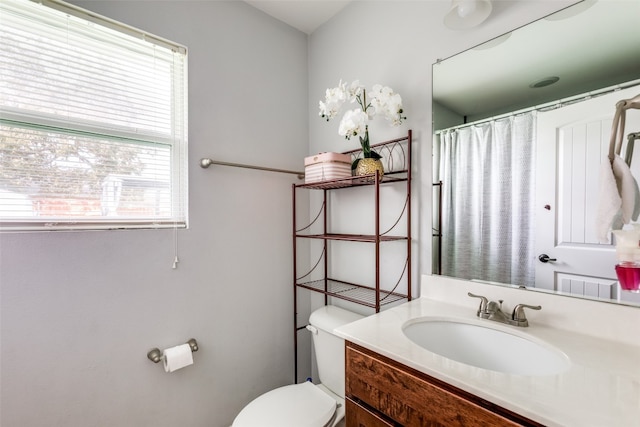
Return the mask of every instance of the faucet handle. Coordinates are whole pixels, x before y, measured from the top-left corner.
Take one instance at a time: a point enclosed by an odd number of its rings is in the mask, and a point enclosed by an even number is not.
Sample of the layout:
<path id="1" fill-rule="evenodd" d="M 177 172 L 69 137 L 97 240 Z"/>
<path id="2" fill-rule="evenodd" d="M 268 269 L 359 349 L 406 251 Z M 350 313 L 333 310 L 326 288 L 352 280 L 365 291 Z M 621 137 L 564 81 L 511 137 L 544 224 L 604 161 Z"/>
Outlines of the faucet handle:
<path id="1" fill-rule="evenodd" d="M 470 292 L 468 292 L 468 296 L 481 299 L 479 307 L 477 313 L 477 315 L 479 318 L 481 313 L 486 313 L 487 309 L 488 301 L 486 297 L 480 295 L 476 295 Z"/>
<path id="2" fill-rule="evenodd" d="M 541 310 L 541 305 L 535 306 L 524 304 L 519 304 L 515 306 L 512 315 L 512 320 L 522 326 L 528 326 L 528 321 L 525 314 L 524 308 L 535 310 Z"/>

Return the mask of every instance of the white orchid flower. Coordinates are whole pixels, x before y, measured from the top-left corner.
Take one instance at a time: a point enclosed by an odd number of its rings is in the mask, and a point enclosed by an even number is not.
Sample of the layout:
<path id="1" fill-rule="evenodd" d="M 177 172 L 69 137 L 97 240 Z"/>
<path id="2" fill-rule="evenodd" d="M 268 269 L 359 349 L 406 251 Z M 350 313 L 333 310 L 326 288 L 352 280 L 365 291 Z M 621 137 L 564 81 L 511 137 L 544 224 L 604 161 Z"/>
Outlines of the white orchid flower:
<path id="1" fill-rule="evenodd" d="M 319 101 L 319 115 L 322 117 L 327 119 L 327 121 L 333 118 L 337 115 L 343 104 L 347 101 L 348 93 L 346 87 L 346 82 L 339 81 L 339 85 L 334 88 L 327 89 L 325 95 L 325 102 Z"/>
<path id="2" fill-rule="evenodd" d="M 359 80 L 354 80 L 351 84 L 349 88 L 349 98 L 351 103 L 355 102 L 359 99 L 358 98 L 362 96 L 365 90 L 364 86 L 360 84 Z M 362 108 L 365 108 L 365 106 L 361 105 Z"/>
<path id="3" fill-rule="evenodd" d="M 368 122 L 368 115 L 359 108 L 352 110 L 348 110 L 344 115 L 340 123 L 338 132 L 340 136 L 344 136 L 348 139 L 354 136 L 362 135 L 366 134 Z"/>
<path id="4" fill-rule="evenodd" d="M 377 114 L 383 114 L 392 126 L 398 126 L 407 118 L 403 116 L 402 98 L 389 87 L 378 84 L 374 85 L 368 93 L 358 80 L 353 81 L 348 88 L 346 83 L 341 80 L 336 88 L 326 89 L 325 100 L 319 102 L 319 115 L 328 121 L 337 115 L 345 102 L 357 103 L 360 108 L 349 110 L 344 114 L 339 126 L 338 133 L 348 139 L 355 136 L 359 136 L 364 157 L 380 158 L 379 154 L 371 150 L 369 141 L 368 124 Z"/>
<path id="5" fill-rule="evenodd" d="M 371 94 L 371 104 L 377 111 L 382 113 L 392 126 L 399 126 L 404 118 L 402 115 L 403 109 L 402 104 L 402 100 L 399 94 L 394 93 L 392 89 L 388 87 L 384 87 L 380 85 L 374 85 Z"/>

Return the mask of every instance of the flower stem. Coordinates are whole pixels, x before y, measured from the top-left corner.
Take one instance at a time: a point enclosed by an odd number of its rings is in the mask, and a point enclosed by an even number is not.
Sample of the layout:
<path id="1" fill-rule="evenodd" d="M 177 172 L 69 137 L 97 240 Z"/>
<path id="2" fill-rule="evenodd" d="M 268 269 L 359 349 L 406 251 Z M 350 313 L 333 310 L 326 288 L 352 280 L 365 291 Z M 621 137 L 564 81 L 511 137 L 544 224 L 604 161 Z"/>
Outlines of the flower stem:
<path id="1" fill-rule="evenodd" d="M 371 157 L 371 152 L 369 139 L 368 126 L 366 126 L 366 128 L 364 137 L 360 137 L 360 141 L 363 152 L 363 158 L 367 158 Z"/>

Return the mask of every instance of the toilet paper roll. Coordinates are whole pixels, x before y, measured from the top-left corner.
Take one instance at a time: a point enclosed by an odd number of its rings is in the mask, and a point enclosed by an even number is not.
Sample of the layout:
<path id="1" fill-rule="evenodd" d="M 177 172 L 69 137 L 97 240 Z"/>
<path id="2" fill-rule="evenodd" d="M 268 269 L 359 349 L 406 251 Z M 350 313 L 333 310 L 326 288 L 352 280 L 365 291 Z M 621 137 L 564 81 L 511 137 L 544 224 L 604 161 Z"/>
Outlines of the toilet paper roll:
<path id="1" fill-rule="evenodd" d="M 182 368 L 193 364 L 193 357 L 190 345 L 188 344 L 181 345 L 165 349 L 163 352 L 164 368 L 166 372 L 170 373 Z"/>

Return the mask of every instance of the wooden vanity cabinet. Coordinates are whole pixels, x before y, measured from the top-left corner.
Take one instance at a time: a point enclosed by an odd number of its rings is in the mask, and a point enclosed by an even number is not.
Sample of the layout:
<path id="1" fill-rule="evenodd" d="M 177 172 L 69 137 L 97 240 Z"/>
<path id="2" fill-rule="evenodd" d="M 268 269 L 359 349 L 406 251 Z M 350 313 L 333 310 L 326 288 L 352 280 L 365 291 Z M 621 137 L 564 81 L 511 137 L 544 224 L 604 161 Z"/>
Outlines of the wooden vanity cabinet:
<path id="1" fill-rule="evenodd" d="M 348 341 L 346 347 L 346 427 L 381 427 L 386 426 L 425 427 L 466 427 L 477 426 L 496 427 L 519 426 L 542 426 L 537 423 L 473 395 Z"/>
<path id="2" fill-rule="evenodd" d="M 346 413 L 345 417 L 346 421 L 346 426 L 355 427 L 394 427 L 398 424 L 392 422 L 388 422 L 376 413 L 356 403 L 348 398 L 345 398 L 345 407 Z"/>

